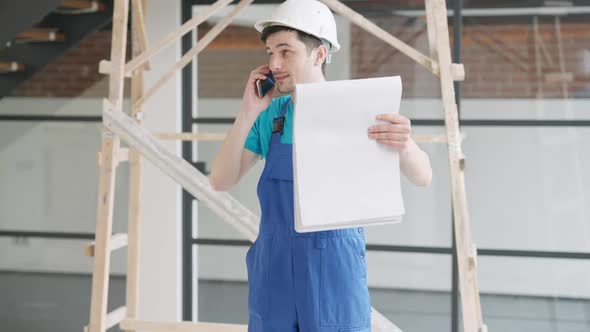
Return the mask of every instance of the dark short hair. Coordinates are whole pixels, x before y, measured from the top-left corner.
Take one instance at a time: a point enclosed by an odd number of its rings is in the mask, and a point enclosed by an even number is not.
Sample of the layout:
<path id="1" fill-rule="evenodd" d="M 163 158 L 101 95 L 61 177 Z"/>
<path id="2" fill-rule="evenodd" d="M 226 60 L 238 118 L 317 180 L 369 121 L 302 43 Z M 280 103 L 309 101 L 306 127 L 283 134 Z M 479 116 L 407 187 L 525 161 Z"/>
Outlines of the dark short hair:
<path id="1" fill-rule="evenodd" d="M 323 45 L 322 41 L 318 38 L 312 35 L 296 29 L 285 26 L 277 25 L 272 26 L 268 26 L 263 29 L 260 38 L 265 44 L 268 37 L 273 34 L 282 31 L 296 31 L 298 38 L 306 47 L 309 55 L 312 51 L 322 45 Z M 326 60 L 322 64 L 322 71 L 325 75 Z"/>

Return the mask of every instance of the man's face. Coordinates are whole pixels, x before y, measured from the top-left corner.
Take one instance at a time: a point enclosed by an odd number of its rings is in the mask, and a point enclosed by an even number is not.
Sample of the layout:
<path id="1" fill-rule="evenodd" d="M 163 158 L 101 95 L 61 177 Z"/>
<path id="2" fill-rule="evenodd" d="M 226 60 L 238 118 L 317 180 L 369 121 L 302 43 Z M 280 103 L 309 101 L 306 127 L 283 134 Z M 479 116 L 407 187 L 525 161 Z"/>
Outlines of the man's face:
<path id="1" fill-rule="evenodd" d="M 315 52 L 308 53 L 307 49 L 304 43 L 300 41 L 295 31 L 279 31 L 268 36 L 266 42 L 269 67 L 273 74 L 276 80 L 278 91 L 282 93 L 290 93 L 294 91 L 296 83 L 310 83 L 314 67 L 314 58 Z"/>

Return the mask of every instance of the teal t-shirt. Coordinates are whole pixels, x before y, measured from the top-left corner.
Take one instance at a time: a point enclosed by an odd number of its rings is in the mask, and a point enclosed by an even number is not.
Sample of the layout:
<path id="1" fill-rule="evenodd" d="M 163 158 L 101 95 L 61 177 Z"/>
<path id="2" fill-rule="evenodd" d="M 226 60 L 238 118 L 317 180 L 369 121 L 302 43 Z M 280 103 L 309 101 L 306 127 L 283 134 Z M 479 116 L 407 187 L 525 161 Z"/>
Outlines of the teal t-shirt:
<path id="1" fill-rule="evenodd" d="M 285 118 L 283 133 L 281 136 L 281 143 L 286 144 L 292 144 L 293 112 L 293 104 L 290 96 L 282 96 L 272 100 L 271 104 L 269 106 L 265 111 L 261 112 L 253 125 L 245 142 L 244 147 L 265 159 L 268 151 L 272 135 L 273 119 L 279 116 L 283 107 L 287 103 L 289 103 Z"/>

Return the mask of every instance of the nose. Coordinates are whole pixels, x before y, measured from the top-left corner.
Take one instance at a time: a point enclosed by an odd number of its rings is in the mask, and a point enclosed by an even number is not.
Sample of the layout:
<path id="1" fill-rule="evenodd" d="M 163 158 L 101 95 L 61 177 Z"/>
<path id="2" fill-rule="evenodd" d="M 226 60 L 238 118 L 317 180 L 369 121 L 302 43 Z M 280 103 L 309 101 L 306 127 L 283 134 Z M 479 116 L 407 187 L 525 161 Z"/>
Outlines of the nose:
<path id="1" fill-rule="evenodd" d="M 273 71 L 279 72 L 282 66 L 282 62 L 280 58 L 274 55 L 271 55 L 269 61 L 269 68 L 272 72 Z"/>

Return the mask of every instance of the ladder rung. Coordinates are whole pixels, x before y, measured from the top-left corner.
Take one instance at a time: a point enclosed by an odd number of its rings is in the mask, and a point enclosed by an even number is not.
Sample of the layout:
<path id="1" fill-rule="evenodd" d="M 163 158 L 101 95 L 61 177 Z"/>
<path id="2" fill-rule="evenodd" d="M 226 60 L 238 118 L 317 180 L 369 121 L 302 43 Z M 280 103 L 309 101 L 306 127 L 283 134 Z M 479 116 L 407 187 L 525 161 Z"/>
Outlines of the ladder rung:
<path id="1" fill-rule="evenodd" d="M 105 324 L 105 330 L 107 330 L 113 327 L 118 324 L 126 318 L 127 314 L 127 310 L 126 306 L 122 306 L 118 308 L 107 314 Z M 88 326 L 84 326 L 84 332 L 88 332 Z"/>
<path id="2" fill-rule="evenodd" d="M 469 263 L 471 267 L 477 267 L 477 249 L 475 245 L 476 244 L 473 244 L 471 252 L 468 258 L 469 259 Z"/>
<path id="3" fill-rule="evenodd" d="M 65 41 L 65 34 L 58 32 L 58 28 L 34 28 L 23 32 L 19 34 L 15 41 L 20 42 L 61 42 Z"/>
<path id="4" fill-rule="evenodd" d="M 129 161 L 129 150 L 126 148 L 120 148 L 117 157 L 117 162 L 125 162 Z M 99 167 L 101 164 L 102 156 L 102 152 L 98 152 L 97 156 L 97 160 Z"/>
<path id="5" fill-rule="evenodd" d="M 170 332 L 168 331 L 182 332 L 195 332 L 199 331 L 208 332 L 246 332 L 248 329 L 247 325 L 217 323 L 201 322 L 183 321 L 179 322 L 164 322 L 148 321 L 132 319 L 126 319 L 121 322 L 120 327 L 122 330 L 131 331 Z"/>
<path id="6" fill-rule="evenodd" d="M 24 71 L 25 69 L 25 65 L 17 62 L 0 62 L 0 73 L 6 73 Z"/>
<path id="7" fill-rule="evenodd" d="M 111 62 L 107 60 L 101 60 L 99 63 L 99 72 L 100 74 L 109 75 L 111 74 Z M 130 74 L 126 74 L 125 77 L 132 77 L 132 73 L 128 73 Z"/>
<path id="8" fill-rule="evenodd" d="M 105 326 L 107 330 L 113 327 L 118 324 L 123 320 L 125 319 L 127 314 L 127 310 L 126 306 L 123 306 L 118 308 L 107 314 Z"/>
<path id="9" fill-rule="evenodd" d="M 125 162 L 129 160 L 129 150 L 126 148 L 120 148 L 119 151 L 118 158 L 119 162 Z"/>
<path id="10" fill-rule="evenodd" d="M 110 251 L 113 251 L 121 248 L 127 245 L 128 241 L 128 237 L 126 233 L 117 233 L 112 235 L 111 240 L 110 247 Z M 84 251 L 86 256 L 93 257 L 95 252 L 95 243 L 94 241 L 86 246 L 85 245 Z"/>

